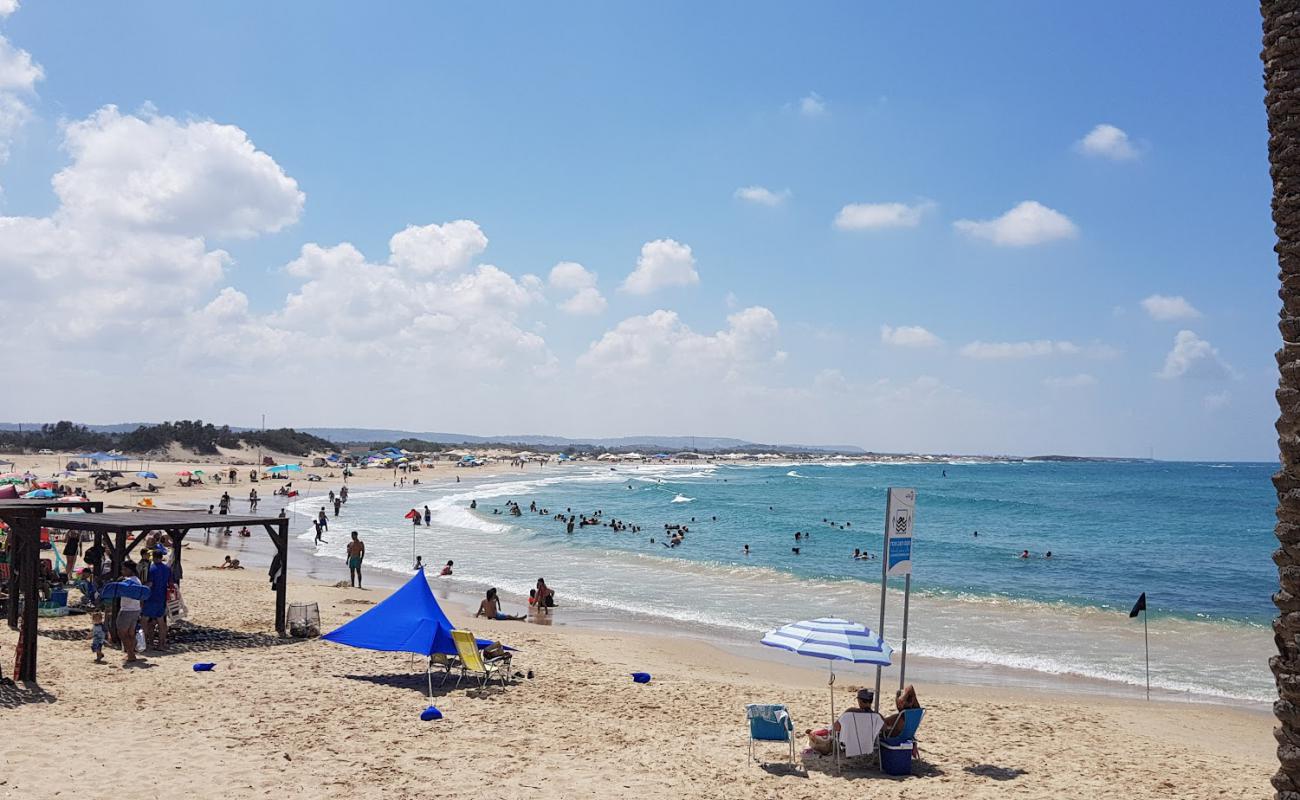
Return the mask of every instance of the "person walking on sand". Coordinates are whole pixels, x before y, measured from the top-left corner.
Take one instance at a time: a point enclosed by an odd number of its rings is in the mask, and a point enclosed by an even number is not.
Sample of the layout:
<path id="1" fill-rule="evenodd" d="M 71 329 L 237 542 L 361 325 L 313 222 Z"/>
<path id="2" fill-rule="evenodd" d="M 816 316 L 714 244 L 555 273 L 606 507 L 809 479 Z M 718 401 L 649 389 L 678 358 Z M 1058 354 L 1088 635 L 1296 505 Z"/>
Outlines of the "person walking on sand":
<path id="1" fill-rule="evenodd" d="M 362 577 L 361 568 L 365 553 L 365 545 L 359 538 L 357 531 L 351 531 L 351 540 L 347 546 L 347 561 L 350 572 L 350 582 L 357 588 L 362 588 Z"/>
<path id="2" fill-rule="evenodd" d="M 251 488 L 249 495 L 249 509 L 250 513 L 256 512 L 259 501 L 259 499 L 256 488 Z"/>
<path id="3" fill-rule="evenodd" d="M 321 521 L 318 519 L 313 521 L 315 532 L 314 545 L 327 544 L 328 542 L 323 539 Z"/>
<path id="4" fill-rule="evenodd" d="M 116 621 L 117 633 L 125 656 L 124 664 L 132 664 L 138 661 L 136 646 L 136 630 L 141 611 L 141 600 L 124 596 L 119 602 L 119 610 Z M 141 585 L 134 562 L 127 560 L 122 565 L 120 582 L 136 585 Z"/>

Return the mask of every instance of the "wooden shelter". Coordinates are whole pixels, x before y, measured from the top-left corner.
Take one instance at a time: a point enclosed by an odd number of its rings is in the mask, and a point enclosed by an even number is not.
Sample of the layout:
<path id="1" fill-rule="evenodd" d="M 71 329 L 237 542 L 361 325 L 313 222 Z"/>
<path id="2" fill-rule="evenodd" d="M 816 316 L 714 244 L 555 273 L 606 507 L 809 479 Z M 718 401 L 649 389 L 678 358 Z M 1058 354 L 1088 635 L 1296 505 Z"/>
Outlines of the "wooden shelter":
<path id="1" fill-rule="evenodd" d="M 38 606 L 37 579 L 40 567 L 40 530 L 52 521 L 62 522 L 66 519 L 91 516 L 87 514 L 65 515 L 49 519 L 46 515 L 49 509 L 80 509 L 93 512 L 102 512 L 103 503 L 77 497 L 47 499 L 12 499 L 0 500 L 0 518 L 9 526 L 11 538 L 7 609 L 8 626 L 19 630 L 19 653 L 15 671 L 17 680 L 35 680 L 37 657 L 37 626 Z M 19 621 L 18 600 L 20 593 L 23 599 L 23 612 Z"/>
<path id="2" fill-rule="evenodd" d="M 143 532 L 162 530 L 170 535 L 173 546 L 171 550 L 173 577 L 178 583 L 183 575 L 181 561 L 185 534 L 194 529 L 261 527 L 270 535 L 277 553 L 272 562 L 273 587 L 276 593 L 275 628 L 283 636 L 286 631 L 286 599 L 289 519 L 277 516 L 216 515 L 200 511 L 146 510 L 85 514 L 73 514 L 45 517 L 43 509 L 34 514 L 15 516 L 33 531 L 29 535 L 39 548 L 40 527 L 94 534 L 97 544 L 104 540 L 111 558 L 111 578 L 120 578 L 123 563 L 135 547 L 144 541 Z M 35 599 L 26 601 L 24 617 L 31 615 L 31 645 L 24 650 L 24 657 L 30 659 L 30 669 L 22 671 L 18 679 L 35 680 Z M 35 501 L 0 501 L 0 518 L 8 521 L 5 503 Z M 35 573 L 32 572 L 32 594 L 35 594 Z M 91 504 L 102 509 L 102 503 Z"/>

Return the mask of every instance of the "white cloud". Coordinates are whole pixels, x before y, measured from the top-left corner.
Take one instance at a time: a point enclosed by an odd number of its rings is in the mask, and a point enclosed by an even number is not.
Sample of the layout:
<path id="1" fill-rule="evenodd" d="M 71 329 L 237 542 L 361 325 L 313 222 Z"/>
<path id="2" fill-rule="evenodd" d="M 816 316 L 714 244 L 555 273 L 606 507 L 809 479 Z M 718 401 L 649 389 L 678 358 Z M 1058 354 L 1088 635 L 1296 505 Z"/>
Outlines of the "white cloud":
<path id="1" fill-rule="evenodd" d="M 1077 227 L 1064 215 L 1035 201 L 1023 201 L 996 219 L 984 221 L 958 220 L 953 224 L 956 229 L 971 236 L 987 240 L 1001 246 L 1021 247 L 1046 243 L 1054 240 L 1075 238 L 1078 233 Z"/>
<path id="2" fill-rule="evenodd" d="M 257 150 L 241 128 L 203 120 L 185 122 L 150 112 L 139 115 L 122 115 L 115 106 L 106 106 L 86 119 L 64 125 L 64 145 L 73 163 L 53 177 L 53 187 L 61 202 L 60 216 L 82 225 L 91 221 L 123 229 L 144 230 L 190 236 L 247 237 L 280 230 L 298 219 L 306 197 L 268 154 Z"/>
<path id="3" fill-rule="evenodd" d="M 434 224 L 422 226 L 411 225 L 390 238 L 390 263 L 420 273 L 428 273 L 463 269 L 488 246 L 488 239 L 476 223 L 469 220 L 456 220 L 442 225 Z"/>
<path id="4" fill-rule="evenodd" d="M 605 298 L 596 288 L 589 287 L 577 290 L 568 300 L 560 304 L 560 308 L 567 313 L 575 315 L 597 315 L 603 313 L 606 309 L 608 304 Z"/>
<path id="5" fill-rule="evenodd" d="M 773 207 L 783 204 L 791 195 L 791 191 L 787 189 L 774 191 L 762 186 L 753 185 L 739 188 L 734 193 L 735 198 L 754 204 Z"/>
<path id="6" fill-rule="evenodd" d="M 940 338 L 923 327 L 919 326 L 906 326 L 892 327 L 888 325 L 881 325 L 881 341 L 886 344 L 899 347 L 923 348 L 936 346 L 942 343 Z"/>
<path id="7" fill-rule="evenodd" d="M 560 262 L 555 265 L 549 273 L 548 282 L 553 289 L 572 292 L 571 296 L 558 307 L 567 313 L 577 315 L 595 315 L 604 312 L 607 307 L 607 301 L 596 287 L 598 275 L 575 262 Z"/>
<path id="8" fill-rule="evenodd" d="M 1119 161 L 1135 159 L 1139 153 L 1131 142 L 1127 133 L 1118 127 L 1108 124 L 1099 124 L 1075 144 L 1076 148 L 1085 155 L 1101 157 Z"/>
<path id="9" fill-rule="evenodd" d="M 1044 379 L 1043 383 L 1050 388 L 1055 389 L 1068 389 L 1089 387 L 1097 384 L 1097 380 L 1093 375 L 1086 373 L 1079 373 L 1071 376 L 1049 377 Z"/>
<path id="10" fill-rule="evenodd" d="M 33 115 L 28 100 L 35 92 L 35 86 L 44 76 L 42 68 L 35 62 L 27 51 L 16 47 L 4 36 L 0 36 L 0 165 L 8 160 L 10 144 L 17 132 Z M 18 7 L 16 0 L 0 0 L 0 20 L 16 11 Z"/>
<path id="11" fill-rule="evenodd" d="M 1210 412 L 1214 412 L 1222 409 L 1228 406 L 1231 401 L 1231 394 L 1226 391 L 1208 394 L 1203 401 L 1205 409 Z"/>
<path id="12" fill-rule="evenodd" d="M 1157 377 L 1168 380 L 1182 378 L 1216 380 L 1234 377 L 1236 372 L 1221 357 L 1217 349 L 1190 330 L 1181 330 L 1176 334 L 1173 347 L 1166 357 L 1164 365 Z"/>
<path id="13" fill-rule="evenodd" d="M 866 230 L 901 227 L 917 227 L 926 212 L 933 208 L 934 203 L 924 202 L 913 205 L 895 202 L 873 203 L 850 204 L 843 206 L 836 216 L 834 226 L 841 230 Z"/>
<path id="14" fill-rule="evenodd" d="M 963 346 L 960 351 L 961 355 L 971 358 L 985 360 L 1014 360 L 1052 356 L 1063 356 L 1086 355 L 1098 358 L 1104 358 L 1114 356 L 1116 351 L 1104 345 L 1081 346 L 1069 341 L 1035 340 L 1016 342 L 988 342 L 976 341 Z"/>
<path id="15" fill-rule="evenodd" d="M 673 376 L 693 375 L 721 379 L 735 376 L 758 365 L 769 364 L 783 360 L 783 354 L 776 346 L 779 324 L 774 314 L 765 307 L 754 306 L 729 315 L 727 328 L 710 335 L 696 333 L 672 311 L 658 310 L 648 315 L 628 317 L 592 344 L 578 360 L 580 366 L 602 372 L 619 372 L 653 382 L 662 382 Z"/>
<path id="16" fill-rule="evenodd" d="M 54 343 L 76 341 L 87 347 L 119 335 L 142 336 L 151 330 L 166 334 L 220 281 L 231 259 L 224 250 L 209 248 L 204 236 L 218 233 L 248 235 L 276 229 L 296 218 L 304 195 L 269 156 L 255 149 L 242 130 L 209 122 L 182 122 L 152 113 L 144 117 L 126 116 L 107 106 L 86 119 L 63 125 L 63 146 L 72 161 L 51 180 L 61 204 L 49 217 L 0 217 L 0 271 L 9 282 L 0 296 L 0 317 L 36 319 L 20 310 L 36 307 L 65 322 L 40 334 Z"/>
<path id="17" fill-rule="evenodd" d="M 809 94 L 800 99 L 798 106 L 799 111 L 803 116 L 815 117 L 825 115 L 827 111 L 825 100 L 816 92 L 810 92 Z"/>
<path id="18" fill-rule="evenodd" d="M 597 275 L 576 262 L 559 262 L 549 272 L 548 283 L 553 288 L 564 290 L 575 291 L 596 286 L 597 280 Z"/>
<path id="19" fill-rule="evenodd" d="M 699 278 L 691 248 L 672 239 L 660 239 L 645 243 L 642 247 L 640 256 L 633 272 L 629 274 L 622 285 L 623 290 L 633 294 L 648 294 L 663 288 L 698 284 Z"/>
<path id="20" fill-rule="evenodd" d="M 840 394 L 849 392 L 850 387 L 845 377 L 839 369 L 823 369 L 814 377 L 813 388 L 819 392 Z"/>
<path id="21" fill-rule="evenodd" d="M 1194 307 L 1182 296 L 1165 296 L 1156 294 L 1148 297 L 1141 301 L 1141 305 L 1152 319 L 1159 321 L 1166 321 L 1201 318 L 1201 312 Z"/>
<path id="22" fill-rule="evenodd" d="M 305 244 L 283 272 L 299 282 L 278 308 L 258 312 L 239 288 L 222 284 L 231 256 L 208 245 L 207 235 L 250 236 L 276 230 L 297 218 L 304 199 L 295 182 L 238 128 L 206 121 L 181 121 L 152 112 L 136 117 L 109 107 L 63 128 L 70 164 L 53 179 L 61 204 L 48 218 L 0 217 L 0 272 L 7 280 L 0 297 L 0 319 L 29 321 L 14 333 L 38 338 L 43 357 L 73 354 L 86 370 L 170 371 L 193 363 L 220 364 L 225 380 L 247 379 L 249 390 L 263 382 L 267 363 L 283 364 L 284 371 L 329 371 L 358 380 L 384 380 L 401 370 L 521 368 L 544 371 L 555 361 L 543 339 L 523 326 L 522 313 L 541 300 L 542 280 L 529 274 L 515 278 L 493 265 L 468 263 L 488 242 L 476 223 L 467 220 L 408 228 L 393 237 L 387 263 L 371 261 L 353 244 Z"/>
<path id="23" fill-rule="evenodd" d="M 14 46 L 5 37 L 0 37 L 0 91 L 29 93 L 33 91 L 36 83 L 43 78 L 43 69 L 32 60 L 30 53 Z"/>

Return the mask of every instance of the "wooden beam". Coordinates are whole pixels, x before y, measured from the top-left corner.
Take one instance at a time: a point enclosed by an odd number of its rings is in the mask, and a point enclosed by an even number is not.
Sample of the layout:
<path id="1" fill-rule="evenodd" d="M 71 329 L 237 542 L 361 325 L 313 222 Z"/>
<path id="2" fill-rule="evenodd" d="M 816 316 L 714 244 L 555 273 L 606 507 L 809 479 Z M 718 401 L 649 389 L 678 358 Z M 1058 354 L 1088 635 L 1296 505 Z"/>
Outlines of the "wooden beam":
<path id="1" fill-rule="evenodd" d="M 9 554 L 9 577 L 7 583 L 6 617 L 9 628 L 13 630 L 18 630 L 18 578 L 22 542 L 15 533 L 10 520 L 11 532 L 7 545 Z"/>
<path id="2" fill-rule="evenodd" d="M 118 530 L 115 535 L 115 540 L 111 554 L 111 568 L 110 577 L 115 581 L 122 577 L 122 568 L 126 555 L 126 540 L 127 532 Z M 117 616 L 120 609 L 120 599 L 115 598 L 112 603 L 111 609 L 108 616 L 109 626 L 109 640 L 117 644 L 120 640 L 117 630 Z"/>
<path id="3" fill-rule="evenodd" d="M 38 604 L 37 579 L 39 565 L 40 520 L 32 516 L 23 516 L 10 519 L 11 533 L 19 538 L 22 543 L 20 583 L 23 605 L 19 627 L 19 637 L 23 647 L 16 670 L 16 679 L 22 681 L 36 681 L 37 648 Z"/>
<path id="4" fill-rule="evenodd" d="M 281 568 L 281 578 L 273 587 L 276 593 L 276 602 L 275 623 L 277 632 L 282 636 L 286 635 L 287 625 L 286 619 L 287 611 L 286 599 L 287 595 L 287 589 L 289 520 L 287 518 L 273 523 L 266 523 L 264 526 L 276 547 Z"/>
<path id="5" fill-rule="evenodd" d="M 183 575 L 183 570 L 181 562 L 183 539 L 188 531 L 183 529 L 168 530 L 168 532 L 172 539 L 173 544 L 171 569 L 172 573 L 172 580 L 179 585 Z"/>

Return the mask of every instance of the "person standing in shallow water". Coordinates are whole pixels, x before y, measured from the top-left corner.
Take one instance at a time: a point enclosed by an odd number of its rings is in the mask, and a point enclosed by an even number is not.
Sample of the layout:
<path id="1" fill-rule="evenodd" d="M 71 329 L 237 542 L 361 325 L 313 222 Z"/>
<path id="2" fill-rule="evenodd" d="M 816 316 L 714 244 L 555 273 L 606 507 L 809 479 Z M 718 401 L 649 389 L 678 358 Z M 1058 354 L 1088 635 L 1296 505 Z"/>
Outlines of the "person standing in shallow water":
<path id="1" fill-rule="evenodd" d="M 350 583 L 357 588 L 362 588 L 362 577 L 361 568 L 365 553 L 365 545 L 359 538 L 357 531 L 351 531 L 351 540 L 347 546 L 347 561 L 350 573 Z"/>

